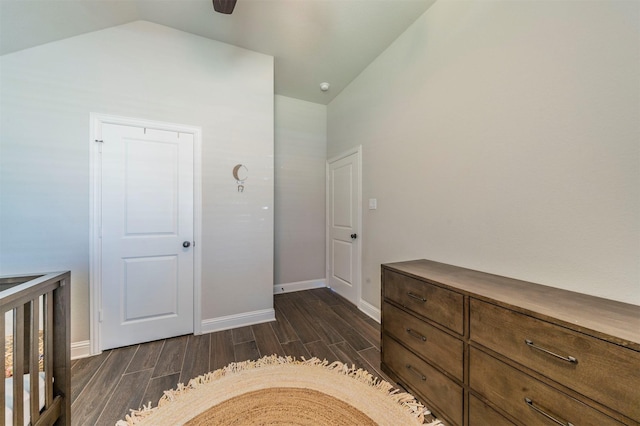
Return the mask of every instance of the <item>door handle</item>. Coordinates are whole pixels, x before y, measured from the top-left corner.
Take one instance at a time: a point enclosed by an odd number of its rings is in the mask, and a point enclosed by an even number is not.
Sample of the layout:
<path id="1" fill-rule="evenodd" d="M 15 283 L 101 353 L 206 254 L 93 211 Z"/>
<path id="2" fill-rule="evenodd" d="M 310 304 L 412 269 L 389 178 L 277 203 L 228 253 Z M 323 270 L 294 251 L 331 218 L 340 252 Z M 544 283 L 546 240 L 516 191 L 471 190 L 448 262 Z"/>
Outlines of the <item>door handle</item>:
<path id="1" fill-rule="evenodd" d="M 182 245 L 185 249 L 186 248 L 190 247 L 191 243 L 192 242 L 186 241 L 184 241 Z"/>
<path id="2" fill-rule="evenodd" d="M 354 233 L 350 235 L 352 239 L 356 239 L 357 238 L 357 234 Z"/>

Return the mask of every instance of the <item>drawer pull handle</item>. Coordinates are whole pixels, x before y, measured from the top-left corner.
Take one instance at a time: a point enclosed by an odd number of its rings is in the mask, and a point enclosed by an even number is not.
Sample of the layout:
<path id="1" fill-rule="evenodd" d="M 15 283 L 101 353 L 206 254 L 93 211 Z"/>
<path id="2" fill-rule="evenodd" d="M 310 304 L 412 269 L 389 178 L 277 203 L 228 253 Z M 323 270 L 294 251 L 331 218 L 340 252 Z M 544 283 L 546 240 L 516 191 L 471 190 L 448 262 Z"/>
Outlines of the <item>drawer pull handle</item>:
<path id="1" fill-rule="evenodd" d="M 576 364 L 578 363 L 578 361 L 575 357 L 571 356 L 566 356 L 559 355 L 546 349 L 541 347 L 534 344 L 534 342 L 528 339 L 525 339 L 525 343 L 532 348 L 533 348 L 548 354 L 552 356 L 571 363 Z"/>
<path id="2" fill-rule="evenodd" d="M 426 377 L 415 369 L 409 364 L 407 364 L 406 367 L 412 374 L 419 378 L 423 381 L 426 381 Z"/>
<path id="3" fill-rule="evenodd" d="M 424 297 L 420 296 L 417 295 L 411 292 L 407 292 L 407 295 L 411 298 L 415 299 L 424 303 L 426 300 Z"/>
<path id="4" fill-rule="evenodd" d="M 567 426 L 573 426 L 573 424 L 572 423 L 559 420 L 546 412 L 540 408 L 534 405 L 533 401 L 529 398 L 524 397 L 525 402 L 530 408 L 539 413 L 550 420 L 558 424 L 558 425 Z"/>
<path id="5" fill-rule="evenodd" d="M 406 328 L 406 332 L 411 336 L 415 338 L 423 341 L 426 342 L 427 338 L 414 330 L 410 329 L 411 328 Z"/>

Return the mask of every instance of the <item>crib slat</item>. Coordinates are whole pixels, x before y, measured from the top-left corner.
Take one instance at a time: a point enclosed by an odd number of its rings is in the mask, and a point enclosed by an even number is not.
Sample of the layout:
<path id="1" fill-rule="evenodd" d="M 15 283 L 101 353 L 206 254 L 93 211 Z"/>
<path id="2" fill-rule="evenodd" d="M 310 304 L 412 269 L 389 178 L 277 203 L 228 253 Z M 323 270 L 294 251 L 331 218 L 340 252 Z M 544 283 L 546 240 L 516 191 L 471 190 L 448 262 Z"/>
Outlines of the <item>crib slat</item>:
<path id="1" fill-rule="evenodd" d="M 53 371 L 54 367 L 53 360 L 53 350 L 54 342 L 53 329 L 54 323 L 53 319 L 54 311 L 54 305 L 53 290 L 44 294 L 44 350 L 45 390 L 45 407 L 48 409 L 53 402 Z"/>
<path id="2" fill-rule="evenodd" d="M 71 382 L 71 369 L 70 364 L 71 354 L 70 331 L 71 327 L 69 305 L 70 307 L 70 275 L 68 274 L 61 278 L 59 287 L 53 290 L 55 311 L 53 319 L 54 321 L 53 326 L 56 331 L 54 338 L 54 346 L 56 353 L 54 359 L 55 393 L 64 396 L 63 401 L 64 407 L 58 420 L 58 425 L 71 426 L 71 394 L 70 390 Z"/>
<path id="3" fill-rule="evenodd" d="M 23 382 L 24 362 L 24 305 L 14 308 L 14 345 L 13 368 L 13 425 L 20 425 L 24 424 L 24 402 L 22 397 L 24 390 Z"/>
<path id="4" fill-rule="evenodd" d="M 39 387 L 39 326 L 40 302 L 39 297 L 31 301 L 30 323 L 31 327 L 30 334 L 31 339 L 29 352 L 30 366 L 30 402 L 31 424 L 35 424 L 40 416 L 40 409 L 39 400 L 40 396 Z"/>

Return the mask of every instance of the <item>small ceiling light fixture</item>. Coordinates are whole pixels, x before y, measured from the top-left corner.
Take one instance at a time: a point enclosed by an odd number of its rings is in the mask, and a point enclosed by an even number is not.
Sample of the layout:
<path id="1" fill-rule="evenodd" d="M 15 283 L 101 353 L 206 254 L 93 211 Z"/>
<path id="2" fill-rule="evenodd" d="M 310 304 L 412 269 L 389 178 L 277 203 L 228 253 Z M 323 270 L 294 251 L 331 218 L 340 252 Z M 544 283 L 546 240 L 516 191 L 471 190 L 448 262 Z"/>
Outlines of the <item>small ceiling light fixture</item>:
<path id="1" fill-rule="evenodd" d="M 321 91 L 325 92 L 329 90 L 330 86 L 331 85 L 327 82 L 322 82 L 320 85 L 320 87 Z"/>
<path id="2" fill-rule="evenodd" d="M 213 4 L 214 8 L 215 11 L 224 14 L 231 14 L 233 11 L 236 4 L 236 0 L 213 0 Z"/>

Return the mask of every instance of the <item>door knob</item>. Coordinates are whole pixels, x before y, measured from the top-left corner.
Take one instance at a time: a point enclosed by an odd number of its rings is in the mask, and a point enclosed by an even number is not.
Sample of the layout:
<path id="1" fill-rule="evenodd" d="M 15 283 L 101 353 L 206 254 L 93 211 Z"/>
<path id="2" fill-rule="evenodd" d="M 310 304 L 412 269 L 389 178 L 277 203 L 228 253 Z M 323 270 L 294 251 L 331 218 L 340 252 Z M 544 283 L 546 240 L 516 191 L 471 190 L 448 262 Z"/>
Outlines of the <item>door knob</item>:
<path id="1" fill-rule="evenodd" d="M 357 237 L 357 234 L 353 233 L 352 235 L 351 233 L 351 238 L 354 239 L 358 238 Z"/>
<path id="2" fill-rule="evenodd" d="M 188 241 L 184 241 L 183 244 L 182 244 L 184 248 L 186 248 L 190 247 L 191 243 Z"/>

